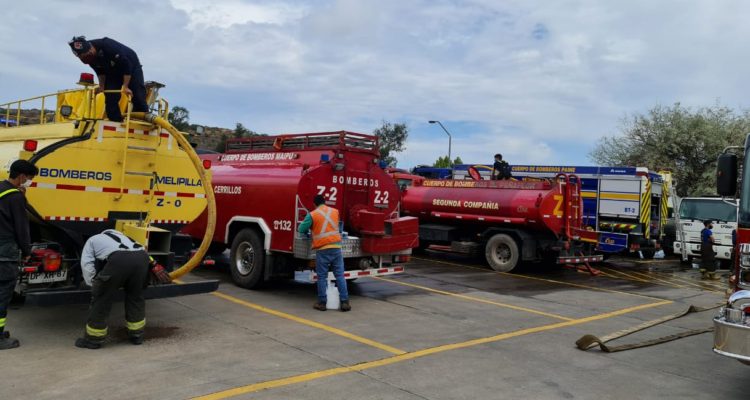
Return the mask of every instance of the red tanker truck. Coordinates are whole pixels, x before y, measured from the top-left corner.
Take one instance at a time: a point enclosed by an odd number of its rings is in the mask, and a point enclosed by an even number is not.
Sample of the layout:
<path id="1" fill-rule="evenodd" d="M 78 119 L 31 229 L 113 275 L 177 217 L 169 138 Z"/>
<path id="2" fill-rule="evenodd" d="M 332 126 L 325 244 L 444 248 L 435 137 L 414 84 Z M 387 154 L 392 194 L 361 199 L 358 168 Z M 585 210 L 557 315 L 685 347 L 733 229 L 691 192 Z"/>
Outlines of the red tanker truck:
<path id="1" fill-rule="evenodd" d="M 413 248 L 418 245 L 418 218 L 399 216 L 400 194 L 398 187 L 379 164 L 378 139 L 373 136 L 342 131 L 336 132 L 263 136 L 229 140 L 224 154 L 204 154 L 200 157 L 211 163 L 212 179 L 217 205 L 216 229 L 213 240 L 213 251 L 221 251 L 230 247 L 230 269 L 234 283 L 250 289 L 276 276 L 314 283 L 314 252 L 311 248 L 311 239 L 296 232 L 308 212 L 314 209 L 313 198 L 319 194 L 324 196 L 328 205 L 339 209 L 344 232 L 342 245 L 348 279 L 366 276 L 388 275 L 402 272 Z M 197 239 L 201 237 L 205 224 L 205 217 L 184 228 L 184 232 Z"/>
<path id="2" fill-rule="evenodd" d="M 600 240 L 600 233 L 583 229 L 580 181 L 575 175 L 559 175 L 553 180 L 535 182 L 471 180 L 432 180 L 419 177 L 392 173 L 392 177 L 402 189 L 402 214 L 418 217 L 420 221 L 419 232 L 420 247 L 424 248 L 432 244 L 449 245 L 452 251 L 471 254 L 484 252 L 488 264 L 497 271 L 509 272 L 521 261 L 537 261 L 553 259 L 559 264 L 578 264 L 602 261 L 602 255 L 591 255 Z M 604 240 L 617 240 L 607 236 Z"/>

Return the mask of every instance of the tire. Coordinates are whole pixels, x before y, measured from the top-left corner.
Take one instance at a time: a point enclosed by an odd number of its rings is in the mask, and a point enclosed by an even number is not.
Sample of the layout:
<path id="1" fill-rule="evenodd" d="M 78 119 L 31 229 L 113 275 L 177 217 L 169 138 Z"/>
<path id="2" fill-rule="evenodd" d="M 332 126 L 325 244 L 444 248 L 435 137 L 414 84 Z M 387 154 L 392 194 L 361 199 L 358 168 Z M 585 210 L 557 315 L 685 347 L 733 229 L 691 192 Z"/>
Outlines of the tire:
<path id="1" fill-rule="evenodd" d="M 517 266 L 520 257 L 518 245 L 513 238 L 506 234 L 496 234 L 487 241 L 485 248 L 485 257 L 487 262 L 492 269 L 499 272 L 508 272 L 512 270 Z"/>
<path id="2" fill-rule="evenodd" d="M 232 243 L 230 257 L 230 263 L 229 267 L 233 281 L 239 286 L 250 289 L 258 287 L 262 282 L 265 256 L 262 242 L 257 234 L 254 230 L 246 228 L 240 231 L 235 237 Z"/>

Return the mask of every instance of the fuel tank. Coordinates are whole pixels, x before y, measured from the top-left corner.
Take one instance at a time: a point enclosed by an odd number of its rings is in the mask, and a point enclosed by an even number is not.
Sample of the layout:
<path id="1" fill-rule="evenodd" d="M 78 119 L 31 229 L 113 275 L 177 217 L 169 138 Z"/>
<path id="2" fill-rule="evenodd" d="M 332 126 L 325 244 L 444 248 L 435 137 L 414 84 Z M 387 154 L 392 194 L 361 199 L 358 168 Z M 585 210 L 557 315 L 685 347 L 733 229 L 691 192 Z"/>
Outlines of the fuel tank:
<path id="1" fill-rule="evenodd" d="M 258 223 L 264 231 L 268 250 L 292 252 L 296 230 L 308 212 L 314 209 L 313 198 L 317 195 L 324 195 L 327 205 L 339 210 L 341 220 L 349 236 L 358 236 L 361 240 L 362 250 L 367 253 L 386 253 L 408 249 L 416 245 L 418 225 L 415 218 L 399 218 L 400 192 L 396 184 L 378 163 L 377 141 L 375 137 L 342 131 L 321 133 L 257 137 L 230 141 L 226 154 L 207 154 L 200 157 L 211 161 L 212 181 L 217 202 L 217 226 L 214 241 L 229 244 L 232 232 L 227 229 L 235 221 Z M 202 230 L 202 221 L 198 220 L 183 231 L 196 237 Z"/>
<path id="2" fill-rule="evenodd" d="M 562 177 L 557 180 L 530 182 L 515 181 L 433 180 L 415 180 L 413 186 L 405 188 L 402 194 L 402 214 L 418 217 L 422 222 L 428 221 L 472 224 L 521 226 L 528 230 L 549 231 L 557 235 L 564 235 L 566 227 L 565 220 L 570 221 L 571 226 L 580 226 L 581 199 L 574 184 Z"/>

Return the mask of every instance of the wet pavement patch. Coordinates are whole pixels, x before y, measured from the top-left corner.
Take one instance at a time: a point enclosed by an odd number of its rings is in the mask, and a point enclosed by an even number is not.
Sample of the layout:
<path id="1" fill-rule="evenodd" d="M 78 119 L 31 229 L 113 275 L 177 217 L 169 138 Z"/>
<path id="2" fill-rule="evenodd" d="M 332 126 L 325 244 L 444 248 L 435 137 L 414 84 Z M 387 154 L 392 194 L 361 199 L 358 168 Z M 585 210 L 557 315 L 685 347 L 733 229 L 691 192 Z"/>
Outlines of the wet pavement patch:
<path id="1" fill-rule="evenodd" d="M 145 330 L 144 335 L 147 340 L 154 340 L 170 338 L 180 335 L 179 327 L 167 326 L 146 326 Z M 119 327 L 116 331 L 112 338 L 117 341 L 124 340 L 128 340 L 128 333 L 126 327 Z"/>

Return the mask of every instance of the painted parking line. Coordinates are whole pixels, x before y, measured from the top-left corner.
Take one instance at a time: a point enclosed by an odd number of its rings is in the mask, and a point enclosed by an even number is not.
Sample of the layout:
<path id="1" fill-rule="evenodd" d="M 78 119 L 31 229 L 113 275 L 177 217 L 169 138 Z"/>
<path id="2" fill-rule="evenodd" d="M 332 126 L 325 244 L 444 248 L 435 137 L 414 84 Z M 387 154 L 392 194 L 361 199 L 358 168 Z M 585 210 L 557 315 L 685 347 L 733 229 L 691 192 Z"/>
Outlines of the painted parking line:
<path id="1" fill-rule="evenodd" d="M 669 281 L 665 279 L 662 279 L 658 277 L 644 273 L 636 271 L 630 271 L 630 275 L 631 274 L 637 277 L 639 276 L 657 282 L 661 282 L 665 285 L 683 289 L 687 287 L 686 286 L 672 282 Z"/>
<path id="2" fill-rule="evenodd" d="M 641 276 L 636 275 L 633 271 L 626 272 L 614 269 L 608 268 L 602 268 L 602 270 L 607 272 L 611 274 L 617 274 L 619 279 L 624 279 L 663 286 L 674 288 L 684 288 L 684 286 L 679 285 L 671 283 L 658 279 L 653 278 L 649 276 L 642 276 L 645 274 L 640 274 Z"/>
<path id="3" fill-rule="evenodd" d="M 326 331 L 351 340 L 377 348 L 390 353 L 399 355 L 407 353 L 405 351 L 353 334 L 340 329 L 336 328 L 317 322 L 279 311 L 271 309 L 267 307 L 252 303 L 230 295 L 218 291 L 210 293 L 212 295 L 237 304 L 265 313 L 292 321 L 315 328 Z"/>
<path id="4" fill-rule="evenodd" d="M 714 282 L 704 281 L 699 281 L 667 274 L 662 272 L 650 271 L 649 274 L 651 274 L 676 281 L 695 286 L 704 290 L 713 291 L 719 293 L 724 293 L 728 286 L 720 286 L 723 284 L 718 281 Z"/>
<path id="5" fill-rule="evenodd" d="M 430 292 L 470 301 L 482 303 L 515 310 L 539 315 L 566 321 L 571 321 L 574 319 L 554 314 L 528 308 L 504 303 L 497 302 L 480 298 L 436 289 L 420 285 L 405 282 L 392 279 L 379 277 L 374 277 L 374 279 L 389 282 L 400 285 L 411 287 Z"/>
<path id="6" fill-rule="evenodd" d="M 569 282 L 537 277 L 528 275 L 509 273 L 496 271 L 482 267 L 455 263 L 437 260 L 427 259 L 416 257 L 411 257 L 413 259 L 437 263 L 482 271 L 510 277 L 520 279 L 532 280 L 568 286 L 581 288 L 598 291 L 638 297 L 653 300 L 664 300 L 658 297 L 610 289 L 587 285 L 580 284 Z"/>
<path id="7" fill-rule="evenodd" d="M 628 280 L 645 283 L 653 283 L 652 281 L 636 277 L 620 271 L 615 269 L 607 268 L 600 268 L 600 271 L 604 272 L 606 276 L 616 279 L 621 279 Z"/>
<path id="8" fill-rule="evenodd" d="M 637 271 L 628 271 L 631 273 L 638 273 L 642 278 L 611 267 L 599 269 L 604 272 L 606 276 L 617 279 L 622 279 L 670 287 L 696 289 L 718 293 L 724 293 L 721 287 L 718 287 L 713 284 L 706 282 L 699 282 L 665 273 L 654 271 L 643 272 Z M 684 285 L 690 285 L 686 288 Z"/>
<path id="9" fill-rule="evenodd" d="M 346 366 L 328 369 L 300 375 L 257 383 L 238 387 L 194 398 L 198 400 L 218 400 L 268 389 L 276 388 L 348 373 L 357 372 L 385 366 L 449 351 L 467 348 L 484 344 L 497 342 L 521 336 L 564 328 L 627 314 L 636 311 L 673 303 L 674 302 L 666 300 L 657 302 L 636 306 L 588 317 L 509 332 L 489 337 L 475 339 L 463 342 L 439 346 L 403 354 L 369 362 L 365 362 L 352 366 Z"/>

